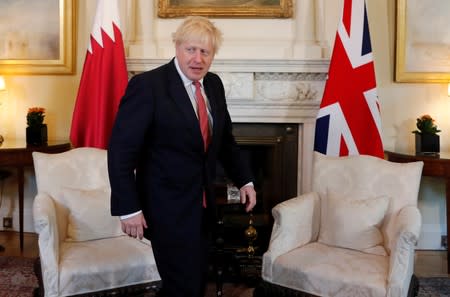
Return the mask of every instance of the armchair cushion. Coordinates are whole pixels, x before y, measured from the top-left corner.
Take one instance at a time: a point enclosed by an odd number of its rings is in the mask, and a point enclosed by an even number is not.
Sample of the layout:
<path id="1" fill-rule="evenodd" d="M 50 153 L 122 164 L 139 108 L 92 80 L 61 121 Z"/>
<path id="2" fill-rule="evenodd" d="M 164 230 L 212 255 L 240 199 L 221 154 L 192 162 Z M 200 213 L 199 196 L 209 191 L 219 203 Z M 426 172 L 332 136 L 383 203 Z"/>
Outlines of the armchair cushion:
<path id="1" fill-rule="evenodd" d="M 119 218 L 111 216 L 110 211 L 110 190 L 106 189 L 86 190 L 68 188 L 64 187 L 60 193 L 62 202 L 69 210 L 68 219 L 67 234 L 66 241 L 83 241 L 121 236 L 123 235 Z"/>
<path id="2" fill-rule="evenodd" d="M 150 242 L 146 241 L 142 241 L 126 236 L 110 238 L 80 242 L 65 242 L 60 246 L 61 253 L 59 267 L 60 271 L 59 280 L 59 296 L 67 296 L 92 292 L 101 288 L 105 290 L 138 284 L 155 282 L 160 280 L 160 278 L 152 252 L 152 248 Z"/>
<path id="3" fill-rule="evenodd" d="M 288 252 L 278 257 L 275 261 L 273 268 L 273 276 L 272 283 L 318 296 L 331 296 L 338 297 L 359 296 L 386 297 L 386 277 L 388 270 L 389 257 L 387 257 L 360 252 L 355 250 L 333 247 L 318 242 L 314 242 Z"/>
<path id="4" fill-rule="evenodd" d="M 381 196 L 373 198 L 362 199 L 358 196 L 342 197 L 334 193 L 328 192 L 326 197 L 321 197 L 321 220 L 320 231 L 318 241 L 333 246 L 358 250 L 365 252 L 386 256 L 386 252 L 383 246 L 383 236 L 380 230 L 381 224 L 385 216 L 389 203 L 389 197 L 385 196 Z"/>

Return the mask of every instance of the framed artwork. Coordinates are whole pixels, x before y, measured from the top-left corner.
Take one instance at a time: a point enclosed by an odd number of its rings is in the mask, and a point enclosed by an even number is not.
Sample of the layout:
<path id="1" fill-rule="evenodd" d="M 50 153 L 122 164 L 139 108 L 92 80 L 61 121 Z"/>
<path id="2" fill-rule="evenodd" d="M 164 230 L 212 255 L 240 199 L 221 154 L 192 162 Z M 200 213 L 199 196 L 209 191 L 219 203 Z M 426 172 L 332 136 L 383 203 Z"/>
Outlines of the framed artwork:
<path id="1" fill-rule="evenodd" d="M 158 0 L 158 16 L 162 18 L 168 18 L 181 17 L 191 15 L 199 15 L 211 17 L 232 17 L 275 18 L 287 18 L 292 17 L 293 11 L 293 0 Z"/>
<path id="2" fill-rule="evenodd" d="M 0 17 L 2 24 L 0 28 L 0 74 L 73 74 L 75 66 L 75 0 L 15 0 L 13 1 L 0 1 Z"/>
<path id="3" fill-rule="evenodd" d="M 395 80 L 398 82 L 430 83 L 446 83 L 450 82 L 450 29 L 450 12 L 448 0 L 433 0 L 432 6 L 428 1 L 418 0 L 397 0 L 396 48 Z"/>

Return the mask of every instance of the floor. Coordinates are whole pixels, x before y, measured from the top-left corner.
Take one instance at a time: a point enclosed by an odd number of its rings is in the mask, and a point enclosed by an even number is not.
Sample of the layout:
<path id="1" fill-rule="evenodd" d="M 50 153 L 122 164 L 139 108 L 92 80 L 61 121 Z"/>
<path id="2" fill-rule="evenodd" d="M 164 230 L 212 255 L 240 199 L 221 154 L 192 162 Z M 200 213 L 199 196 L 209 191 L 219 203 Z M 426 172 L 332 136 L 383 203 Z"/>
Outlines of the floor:
<path id="1" fill-rule="evenodd" d="M 426 277 L 445 276 L 450 277 L 450 273 L 447 270 L 447 251 L 420 250 L 415 252 L 415 272 L 416 276 L 421 277 Z"/>
<path id="2" fill-rule="evenodd" d="M 38 257 L 38 243 L 37 234 L 33 233 L 24 233 L 24 247 L 23 251 L 20 251 L 20 245 L 19 232 L 7 231 L 0 231 L 0 244 L 6 249 L 2 252 L 0 252 L 0 256 L 20 256 L 30 258 L 34 258 Z"/>
<path id="3" fill-rule="evenodd" d="M 416 251 L 415 260 L 415 274 L 419 277 L 444 276 L 450 276 L 447 271 L 447 255 L 446 251 L 436 251 L 420 250 Z M 4 246 L 6 251 L 0 252 L 0 256 L 16 256 L 29 257 L 33 258 L 38 256 L 38 244 L 37 235 L 33 233 L 24 233 L 24 248 L 22 252 L 20 250 L 19 232 L 0 231 L 0 245 Z"/>

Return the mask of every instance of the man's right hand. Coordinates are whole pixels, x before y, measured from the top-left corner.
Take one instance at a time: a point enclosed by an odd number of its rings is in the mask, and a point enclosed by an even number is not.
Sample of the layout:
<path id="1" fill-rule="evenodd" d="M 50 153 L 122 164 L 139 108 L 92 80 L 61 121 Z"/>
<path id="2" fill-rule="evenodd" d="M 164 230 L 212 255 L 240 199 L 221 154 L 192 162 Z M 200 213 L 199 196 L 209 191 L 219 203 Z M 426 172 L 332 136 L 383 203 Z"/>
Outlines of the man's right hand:
<path id="1" fill-rule="evenodd" d="M 143 237 L 144 232 L 144 228 L 147 228 L 147 224 L 143 215 L 142 212 L 138 214 L 126 219 L 122 219 L 121 222 L 122 231 L 131 237 L 136 238 L 142 239 Z"/>

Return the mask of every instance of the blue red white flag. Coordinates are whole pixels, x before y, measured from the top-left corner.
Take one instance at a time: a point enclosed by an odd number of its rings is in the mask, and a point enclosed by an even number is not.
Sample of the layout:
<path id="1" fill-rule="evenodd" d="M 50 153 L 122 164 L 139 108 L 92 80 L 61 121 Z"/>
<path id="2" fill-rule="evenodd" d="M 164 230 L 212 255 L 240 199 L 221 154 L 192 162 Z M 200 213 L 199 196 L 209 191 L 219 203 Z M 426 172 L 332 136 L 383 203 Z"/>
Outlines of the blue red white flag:
<path id="1" fill-rule="evenodd" d="M 337 32 L 326 84 L 316 123 L 314 150 L 328 155 L 339 156 L 364 154 L 376 156 L 382 158 L 384 157 L 381 135 L 381 123 L 380 108 L 376 88 L 376 82 L 365 0 L 344 0 L 343 14 Z"/>
<path id="2" fill-rule="evenodd" d="M 124 48 L 120 26 L 118 0 L 98 0 L 95 19 L 87 51 L 72 120 L 70 137 L 73 147 L 88 147 L 107 148 L 113 124 L 121 98 L 125 91 L 128 80 Z"/>

